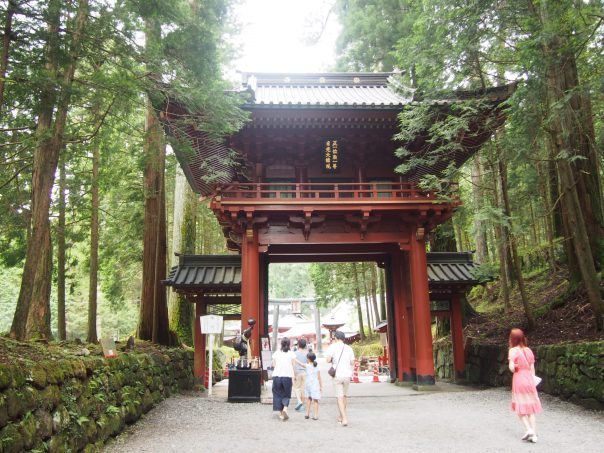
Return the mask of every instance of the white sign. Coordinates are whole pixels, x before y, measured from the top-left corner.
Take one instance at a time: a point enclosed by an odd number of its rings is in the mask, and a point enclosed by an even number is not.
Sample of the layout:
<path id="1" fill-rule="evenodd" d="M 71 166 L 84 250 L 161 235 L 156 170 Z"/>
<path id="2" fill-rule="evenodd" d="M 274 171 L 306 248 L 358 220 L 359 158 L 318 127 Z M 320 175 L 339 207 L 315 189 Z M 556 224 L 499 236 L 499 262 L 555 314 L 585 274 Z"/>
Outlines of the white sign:
<path id="1" fill-rule="evenodd" d="M 223 316 L 211 315 L 200 316 L 201 334 L 219 334 L 222 332 L 223 320 Z"/>

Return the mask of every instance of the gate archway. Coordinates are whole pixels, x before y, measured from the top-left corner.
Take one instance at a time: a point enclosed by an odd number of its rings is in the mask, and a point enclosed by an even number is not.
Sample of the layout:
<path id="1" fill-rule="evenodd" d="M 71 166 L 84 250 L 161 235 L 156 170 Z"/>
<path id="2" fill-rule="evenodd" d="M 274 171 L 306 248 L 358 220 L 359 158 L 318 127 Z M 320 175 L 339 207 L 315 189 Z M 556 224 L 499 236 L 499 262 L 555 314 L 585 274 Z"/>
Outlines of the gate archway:
<path id="1" fill-rule="evenodd" d="M 513 85 L 474 92 L 454 92 L 435 100 L 418 100 L 401 95 L 390 82 L 396 73 L 327 73 L 323 74 L 245 74 L 242 89 L 249 96 L 244 106 L 252 119 L 224 143 L 213 142 L 207 134 L 179 121 L 184 108 L 171 99 L 162 115 L 166 128 L 177 138 L 189 142 L 196 151 L 194 155 L 175 152 L 194 191 L 211 198 L 210 205 L 223 229 L 227 246 L 241 255 L 241 317 L 258 319 L 258 328 L 253 331 L 253 355 L 259 355 L 259 334 L 266 331 L 266 313 L 268 264 L 282 260 L 292 262 L 325 260 L 332 261 L 375 261 L 389 268 L 390 344 L 396 351 L 396 380 L 420 385 L 434 385 L 435 375 L 432 347 L 429 266 L 426 244 L 427 236 L 439 225 L 451 218 L 461 200 L 418 187 L 417 182 L 426 174 L 441 177 L 448 166 L 463 164 L 505 120 L 500 104 L 513 92 Z M 473 122 L 456 140 L 454 150 L 446 158 L 416 165 L 404 177 L 394 171 L 400 161 L 394 154 L 400 144 L 392 141 L 398 130 L 398 115 L 402 109 L 421 105 L 433 109 L 436 116 L 451 113 L 452 106 L 464 99 L 482 99 L 489 107 L 483 111 L 484 121 Z M 405 145 L 414 158 L 419 158 L 431 148 L 429 131 L 423 131 Z M 461 331 L 458 298 L 451 296 L 449 310 L 456 333 Z M 241 165 L 239 171 L 227 165 L 230 149 L 235 150 Z M 457 353 L 456 372 L 462 372 L 459 333 L 454 340 Z"/>

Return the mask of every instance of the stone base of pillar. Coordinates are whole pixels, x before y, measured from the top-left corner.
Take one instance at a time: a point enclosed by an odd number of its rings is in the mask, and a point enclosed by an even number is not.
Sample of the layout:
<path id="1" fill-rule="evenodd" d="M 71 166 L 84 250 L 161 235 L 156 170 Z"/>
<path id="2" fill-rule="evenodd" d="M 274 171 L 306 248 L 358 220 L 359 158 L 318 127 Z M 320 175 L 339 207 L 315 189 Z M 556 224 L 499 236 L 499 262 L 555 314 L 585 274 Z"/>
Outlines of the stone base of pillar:
<path id="1" fill-rule="evenodd" d="M 455 374 L 455 378 L 454 380 L 456 384 L 460 384 L 467 383 L 467 379 L 466 375 L 465 370 L 463 371 L 456 371 Z"/>
<path id="2" fill-rule="evenodd" d="M 435 385 L 435 377 L 432 375 L 417 375 L 417 380 L 416 378 L 417 385 Z"/>
<path id="3" fill-rule="evenodd" d="M 417 381 L 415 371 L 414 373 L 413 371 L 409 373 L 403 372 L 403 382 L 415 383 Z"/>
<path id="4" fill-rule="evenodd" d="M 419 391 L 432 392 L 438 392 L 443 390 L 438 385 L 432 384 L 434 385 L 428 385 L 416 384 L 412 386 L 413 390 Z"/>

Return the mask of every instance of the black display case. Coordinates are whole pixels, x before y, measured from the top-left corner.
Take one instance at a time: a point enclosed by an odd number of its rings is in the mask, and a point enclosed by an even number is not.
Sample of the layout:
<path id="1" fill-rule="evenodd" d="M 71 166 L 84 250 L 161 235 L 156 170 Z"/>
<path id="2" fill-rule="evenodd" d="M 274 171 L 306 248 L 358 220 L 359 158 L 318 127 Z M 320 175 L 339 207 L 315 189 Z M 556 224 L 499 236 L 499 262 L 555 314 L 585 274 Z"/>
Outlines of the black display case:
<path id="1" fill-rule="evenodd" d="M 234 369 L 229 371 L 228 394 L 228 402 L 260 402 L 261 386 L 261 369 Z"/>

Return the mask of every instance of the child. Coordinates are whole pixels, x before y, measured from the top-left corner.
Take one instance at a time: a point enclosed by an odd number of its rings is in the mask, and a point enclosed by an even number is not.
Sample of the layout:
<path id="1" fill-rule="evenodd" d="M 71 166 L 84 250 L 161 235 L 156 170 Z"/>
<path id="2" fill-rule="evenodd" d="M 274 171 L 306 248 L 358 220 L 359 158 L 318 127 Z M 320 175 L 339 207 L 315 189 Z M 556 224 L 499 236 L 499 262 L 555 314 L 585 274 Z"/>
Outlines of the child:
<path id="1" fill-rule="evenodd" d="M 306 374 L 304 394 L 307 401 L 306 412 L 305 419 L 309 419 L 311 407 L 312 404 L 314 416 L 312 420 L 318 420 L 319 404 L 319 399 L 320 401 L 323 386 L 319 368 L 317 367 L 316 356 L 312 351 L 307 354 Z"/>

